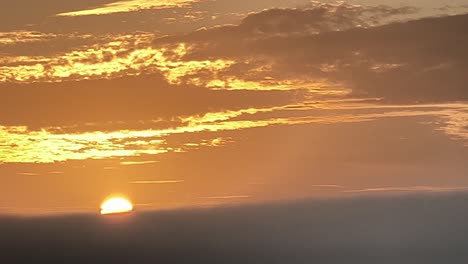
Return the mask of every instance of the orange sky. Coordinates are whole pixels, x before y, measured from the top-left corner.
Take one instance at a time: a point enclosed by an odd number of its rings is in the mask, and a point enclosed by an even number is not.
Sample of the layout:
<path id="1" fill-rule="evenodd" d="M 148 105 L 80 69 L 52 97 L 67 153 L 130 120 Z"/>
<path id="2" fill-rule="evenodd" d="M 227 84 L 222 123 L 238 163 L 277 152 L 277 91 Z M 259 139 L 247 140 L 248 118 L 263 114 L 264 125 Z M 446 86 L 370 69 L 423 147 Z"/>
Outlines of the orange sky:
<path id="1" fill-rule="evenodd" d="M 0 204 L 0 213 L 36 214 L 96 211 L 104 198 L 119 192 L 131 198 L 138 210 L 209 206 L 320 197 L 332 197 L 391 192 L 451 192 L 468 189 L 468 142 L 467 41 L 464 26 L 468 21 L 467 9 L 455 0 L 449 7 L 428 1 L 395 5 L 392 1 L 351 1 L 344 3 L 268 0 L 239 2 L 222 0 L 212 1 L 131 1 L 91 0 L 74 3 L 50 0 L 39 7 L 21 11 L 13 2 L 0 10 Z M 38 1 L 20 0 L 21 4 L 36 5 Z"/>

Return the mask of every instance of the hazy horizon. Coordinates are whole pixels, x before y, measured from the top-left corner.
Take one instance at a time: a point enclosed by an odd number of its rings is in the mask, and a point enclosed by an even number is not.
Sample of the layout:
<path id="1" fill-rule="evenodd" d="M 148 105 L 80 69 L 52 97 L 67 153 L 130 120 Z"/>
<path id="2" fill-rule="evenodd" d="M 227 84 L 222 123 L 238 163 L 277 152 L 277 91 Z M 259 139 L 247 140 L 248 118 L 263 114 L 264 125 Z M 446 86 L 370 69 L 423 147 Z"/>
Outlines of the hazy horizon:
<path id="1" fill-rule="evenodd" d="M 466 237 L 467 233 L 466 193 L 441 193 L 437 194 L 416 194 L 375 196 L 369 195 L 347 199 L 304 200 L 291 203 L 273 203 L 261 205 L 246 205 L 221 208 L 174 210 L 159 212 L 138 212 L 128 215 L 102 217 L 92 213 L 60 216 L 23 217 L 0 216 L 0 246 L 3 260 L 12 263 L 42 261 L 49 263 L 145 263 L 161 262 L 180 263 L 301 263 L 317 262 L 322 263 L 464 263 L 468 258 Z"/>

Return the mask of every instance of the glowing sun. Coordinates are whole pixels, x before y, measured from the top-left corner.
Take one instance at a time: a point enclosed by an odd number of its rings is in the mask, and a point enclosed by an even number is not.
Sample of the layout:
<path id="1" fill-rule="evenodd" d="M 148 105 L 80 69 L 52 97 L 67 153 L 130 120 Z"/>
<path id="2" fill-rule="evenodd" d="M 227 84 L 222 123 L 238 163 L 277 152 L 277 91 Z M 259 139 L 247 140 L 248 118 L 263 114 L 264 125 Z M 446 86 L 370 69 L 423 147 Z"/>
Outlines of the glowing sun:
<path id="1" fill-rule="evenodd" d="M 103 203 L 102 203 L 100 208 L 100 212 L 102 215 L 113 214 L 128 213 L 133 211 L 133 206 L 131 202 L 127 199 L 123 197 L 114 197 L 106 199 Z"/>

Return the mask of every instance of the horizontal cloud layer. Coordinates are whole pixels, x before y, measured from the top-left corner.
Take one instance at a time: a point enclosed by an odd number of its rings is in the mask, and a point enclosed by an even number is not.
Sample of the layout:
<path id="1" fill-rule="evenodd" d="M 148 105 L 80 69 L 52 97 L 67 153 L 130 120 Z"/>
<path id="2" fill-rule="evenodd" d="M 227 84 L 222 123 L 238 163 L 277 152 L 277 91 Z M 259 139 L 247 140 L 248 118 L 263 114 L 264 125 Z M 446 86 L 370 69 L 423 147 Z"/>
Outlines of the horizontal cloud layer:
<path id="1" fill-rule="evenodd" d="M 90 263 L 109 262 L 117 263 L 154 262 L 191 263 L 194 259 L 203 262 L 218 261 L 224 263 L 311 263 L 315 262 L 338 263 L 463 263 L 468 259 L 466 238 L 468 231 L 466 224 L 468 217 L 465 211 L 466 193 L 454 194 L 393 196 L 377 198 L 370 196 L 357 199 L 342 199 L 333 201 L 319 200 L 204 210 L 200 209 L 162 212 L 142 213 L 114 218 L 100 218 L 90 215 L 79 215 L 30 218 L 5 217 L 0 219 L 0 230 L 3 235 L 0 240 L 4 258 L 30 262 L 46 259 L 50 263 L 60 263 L 74 261 Z"/>

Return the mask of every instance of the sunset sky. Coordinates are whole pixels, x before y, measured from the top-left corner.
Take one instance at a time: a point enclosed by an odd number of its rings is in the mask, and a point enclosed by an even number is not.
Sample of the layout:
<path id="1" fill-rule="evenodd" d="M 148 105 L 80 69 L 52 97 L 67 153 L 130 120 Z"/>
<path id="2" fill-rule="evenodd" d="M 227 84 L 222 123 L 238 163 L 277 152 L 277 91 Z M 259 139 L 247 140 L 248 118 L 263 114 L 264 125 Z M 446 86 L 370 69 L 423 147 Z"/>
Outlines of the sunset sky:
<path id="1" fill-rule="evenodd" d="M 457 192 L 468 190 L 468 1 L 408 0 L 317 1 L 301 0 L 40 0 L 2 1 L 0 8 L 0 214 L 43 214 L 97 211 L 104 198 L 119 193 L 131 199 L 136 210 L 154 210 L 185 207 L 192 208 L 328 197 L 345 197 L 365 194 Z"/>

